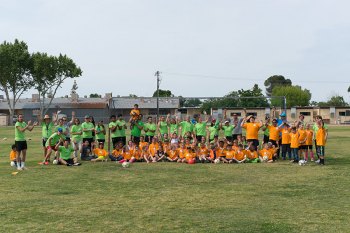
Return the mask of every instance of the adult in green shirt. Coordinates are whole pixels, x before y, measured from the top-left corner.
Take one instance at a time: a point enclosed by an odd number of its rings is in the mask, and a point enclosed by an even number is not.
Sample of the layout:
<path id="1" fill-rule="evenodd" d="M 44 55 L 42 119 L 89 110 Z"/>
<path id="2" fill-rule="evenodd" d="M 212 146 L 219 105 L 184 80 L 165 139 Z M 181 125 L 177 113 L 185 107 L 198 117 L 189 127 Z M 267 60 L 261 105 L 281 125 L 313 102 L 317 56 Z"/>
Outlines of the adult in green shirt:
<path id="1" fill-rule="evenodd" d="M 22 170 L 26 169 L 25 165 L 26 155 L 27 148 L 28 148 L 25 135 L 25 131 L 27 130 L 32 131 L 35 126 L 39 124 L 35 121 L 33 125 L 31 121 L 28 121 L 28 123 L 24 122 L 23 116 L 21 113 L 19 116 L 18 114 L 18 119 L 15 125 L 15 138 L 16 154 L 16 158 L 17 170 Z"/>
<path id="2" fill-rule="evenodd" d="M 175 118 L 171 118 L 169 122 L 168 121 L 169 127 L 169 134 L 170 138 L 172 138 L 172 134 L 176 133 L 174 134 L 178 135 L 178 130 L 179 120 L 176 116 Z"/>
<path id="3" fill-rule="evenodd" d="M 164 116 L 161 116 L 159 122 L 158 121 L 158 126 L 159 138 L 163 138 L 164 134 L 168 134 L 169 132 L 168 124 L 168 120 L 166 120 Z"/>
<path id="4" fill-rule="evenodd" d="M 94 126 L 92 122 L 91 121 L 91 117 L 88 115 L 86 115 L 84 119 L 85 120 L 82 124 L 81 126 L 82 128 L 82 134 L 83 142 L 88 141 L 89 143 L 89 147 L 92 148 L 93 139 L 93 135 L 92 133 L 94 130 Z"/>
<path id="5" fill-rule="evenodd" d="M 105 138 L 106 132 L 105 127 L 102 120 L 100 121 L 99 121 L 95 128 L 95 133 L 96 139 L 98 142 L 98 144 L 102 143 L 103 145 L 105 142 Z"/>
<path id="6" fill-rule="evenodd" d="M 198 117 L 198 121 L 194 126 L 194 134 L 196 135 L 197 143 L 200 143 L 202 141 L 202 137 L 206 138 L 206 130 L 208 118 L 206 114 L 205 112 L 205 114 L 206 118 L 204 122 L 201 117 L 201 116 Z"/>
<path id="7" fill-rule="evenodd" d="M 218 136 L 219 130 L 219 120 L 212 119 L 212 121 L 209 127 L 208 128 L 209 139 L 208 141 L 210 142 L 214 140 L 215 136 Z"/>
<path id="8" fill-rule="evenodd" d="M 183 121 L 180 123 L 181 133 L 182 137 L 184 137 L 186 133 L 190 132 L 191 134 L 193 131 L 193 125 L 190 121 L 190 116 L 187 116 L 185 121 Z"/>
<path id="9" fill-rule="evenodd" d="M 155 136 L 157 128 L 157 126 L 153 121 L 153 119 L 150 115 L 147 119 L 147 123 L 144 124 L 145 137 L 145 141 L 149 143 L 151 143 L 154 136 Z"/>
<path id="10" fill-rule="evenodd" d="M 43 153 L 44 157 L 45 157 L 47 153 L 47 149 L 45 145 L 47 140 L 52 134 L 54 130 L 55 127 L 53 122 L 51 120 L 50 116 L 46 114 L 42 120 L 40 113 L 38 116 L 38 121 L 42 128 L 42 139 Z"/>
<path id="11" fill-rule="evenodd" d="M 78 118 L 75 118 L 74 120 L 74 124 L 72 126 L 70 131 L 71 139 L 72 146 L 75 147 L 79 148 L 79 150 L 81 149 L 82 145 L 82 127 Z M 78 151 L 75 151 L 74 157 L 78 157 Z"/>
<path id="12" fill-rule="evenodd" d="M 123 145 L 126 145 L 126 134 L 127 124 L 125 120 L 124 119 L 122 114 L 118 114 L 118 118 L 116 122 L 117 124 L 116 132 L 117 140 L 118 141 L 123 143 Z"/>
<path id="13" fill-rule="evenodd" d="M 224 130 L 224 135 L 226 139 L 230 142 L 234 141 L 233 140 L 233 131 L 235 127 L 233 126 L 235 125 L 231 125 L 229 121 L 227 119 L 224 123 L 224 125 L 220 125 L 222 126 L 220 128 Z"/>
<path id="14" fill-rule="evenodd" d="M 131 140 L 137 145 L 138 145 L 140 141 L 141 131 L 143 130 L 144 126 L 144 124 L 141 119 L 142 119 L 142 115 L 140 115 L 139 119 L 135 122 L 131 131 Z"/>
<path id="15" fill-rule="evenodd" d="M 73 147 L 72 148 L 69 137 L 64 140 L 63 146 L 61 146 L 58 144 L 56 145 L 56 149 L 59 153 L 58 162 L 58 164 L 60 164 L 68 166 L 78 166 L 82 164 L 78 163 L 75 157 L 74 160 L 71 156 L 73 151 L 79 150 L 75 147 Z"/>

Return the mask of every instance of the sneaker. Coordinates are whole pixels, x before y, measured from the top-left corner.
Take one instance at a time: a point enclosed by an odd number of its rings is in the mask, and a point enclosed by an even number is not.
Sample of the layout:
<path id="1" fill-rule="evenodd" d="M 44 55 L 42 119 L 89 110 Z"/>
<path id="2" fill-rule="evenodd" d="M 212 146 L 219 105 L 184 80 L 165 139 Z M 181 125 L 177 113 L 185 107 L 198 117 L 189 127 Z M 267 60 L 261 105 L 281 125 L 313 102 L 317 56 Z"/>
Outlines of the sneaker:
<path id="1" fill-rule="evenodd" d="M 67 163 L 66 167 L 67 166 L 73 166 L 73 164 Z"/>
<path id="2" fill-rule="evenodd" d="M 24 170 L 20 167 L 17 167 L 17 170 L 22 171 L 20 170 Z"/>
<path id="3" fill-rule="evenodd" d="M 315 159 L 311 158 L 311 162 L 314 162 L 314 160 Z"/>
<path id="4" fill-rule="evenodd" d="M 320 159 L 319 159 L 314 162 L 318 164 L 320 163 Z"/>
<path id="5" fill-rule="evenodd" d="M 74 163 L 73 166 L 80 166 L 82 164 L 80 163 Z"/>
<path id="6" fill-rule="evenodd" d="M 28 170 L 28 168 L 27 167 L 23 167 L 20 169 L 24 170 Z"/>

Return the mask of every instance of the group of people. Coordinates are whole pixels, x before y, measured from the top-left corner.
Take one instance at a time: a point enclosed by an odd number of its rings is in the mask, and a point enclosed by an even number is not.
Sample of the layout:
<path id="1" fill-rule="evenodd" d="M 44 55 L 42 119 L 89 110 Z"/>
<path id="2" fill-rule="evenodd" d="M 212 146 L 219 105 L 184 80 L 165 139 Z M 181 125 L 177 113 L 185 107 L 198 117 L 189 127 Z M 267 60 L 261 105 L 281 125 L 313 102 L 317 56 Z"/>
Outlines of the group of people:
<path id="1" fill-rule="evenodd" d="M 297 162 L 301 159 L 308 160 L 310 155 L 311 161 L 315 160 L 313 150 L 314 141 L 318 158 L 317 163 L 324 165 L 324 149 L 327 139 L 328 133 L 321 116 L 316 116 L 314 126 L 304 123 L 304 116 L 300 115 L 299 120 L 291 123 L 287 122 L 285 113 L 280 114 L 279 118 L 270 119 L 267 115 L 264 121 L 257 121 L 255 116 L 251 115 L 240 118 L 236 113 L 231 117 L 227 117 L 225 110 L 222 122 L 204 113 L 204 118 L 198 115 L 192 119 L 188 116 L 183 120 L 176 116 L 161 116 L 157 123 L 151 115 L 143 123 L 143 117 L 136 103 L 130 113 L 130 117 L 127 123 L 121 114 L 110 116 L 110 121 L 106 127 L 103 121 L 95 122 L 91 116 L 85 116 L 82 124 L 72 111 L 72 118 L 70 122 L 66 117 L 58 118 L 56 113 L 53 120 L 46 114 L 43 119 L 38 116 L 38 122 L 33 122 L 24 123 L 22 114 L 18 116 L 18 120 L 15 126 L 15 143 L 10 154 L 11 164 L 19 170 L 25 169 L 25 163 L 27 146 L 25 138 L 25 130 L 31 131 L 36 125 L 41 125 L 42 131 L 43 160 L 40 165 L 48 165 L 54 152 L 54 162 L 69 166 L 80 166 L 79 160 L 91 161 L 95 162 L 108 160 L 120 162 L 142 162 L 153 163 L 163 161 L 186 163 L 224 163 L 265 162 L 271 163 L 281 158 L 284 160 L 288 159 L 292 162 Z M 106 142 L 111 143 L 113 149 L 107 151 L 104 146 Z M 130 129 L 131 139 L 127 141 L 126 134 L 129 125 Z M 264 136 L 260 147 L 259 133 L 262 129 Z M 243 128 L 246 132 L 245 137 L 242 133 Z"/>

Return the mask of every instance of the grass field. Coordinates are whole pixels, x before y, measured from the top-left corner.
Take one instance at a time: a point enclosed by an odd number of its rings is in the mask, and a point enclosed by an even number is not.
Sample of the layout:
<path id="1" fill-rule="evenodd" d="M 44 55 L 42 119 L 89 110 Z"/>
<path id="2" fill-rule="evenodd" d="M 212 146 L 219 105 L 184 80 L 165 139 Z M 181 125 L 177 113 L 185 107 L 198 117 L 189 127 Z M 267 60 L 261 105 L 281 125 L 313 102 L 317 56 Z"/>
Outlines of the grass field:
<path id="1" fill-rule="evenodd" d="M 0 128 L 0 232 L 267 232 L 350 232 L 350 164 L 349 151 L 350 127 L 330 127 L 330 135 L 326 149 L 326 166 L 319 166 L 310 163 L 306 167 L 280 161 L 274 164 L 198 164 L 194 165 L 162 163 L 154 164 L 134 164 L 127 170 L 114 162 L 92 164 L 86 161 L 81 167 L 49 166 L 36 165 L 42 158 L 40 143 L 40 128 L 35 129 L 32 133 L 27 133 L 29 147 L 27 163 L 28 170 L 22 171 L 15 176 L 10 173 L 16 170 L 10 167 L 8 155 L 13 136 L 14 128 Z"/>

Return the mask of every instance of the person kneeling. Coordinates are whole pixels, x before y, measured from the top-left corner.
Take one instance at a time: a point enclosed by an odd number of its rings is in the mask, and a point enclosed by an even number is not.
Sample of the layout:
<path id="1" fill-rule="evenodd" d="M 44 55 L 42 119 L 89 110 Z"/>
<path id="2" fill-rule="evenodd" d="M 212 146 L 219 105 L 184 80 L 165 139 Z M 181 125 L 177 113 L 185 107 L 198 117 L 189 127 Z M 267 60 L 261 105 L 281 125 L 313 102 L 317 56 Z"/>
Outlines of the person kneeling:
<path id="1" fill-rule="evenodd" d="M 65 138 L 64 141 L 63 146 L 60 146 L 60 143 L 63 139 L 60 140 L 60 142 L 58 142 L 55 148 L 59 152 L 58 159 L 57 157 L 58 164 L 69 166 L 77 166 L 81 165 L 81 164 L 77 162 L 77 158 L 72 158 L 72 152 L 73 152 L 79 149 L 78 148 L 74 148 L 72 147 L 70 142 L 70 138 Z"/>

